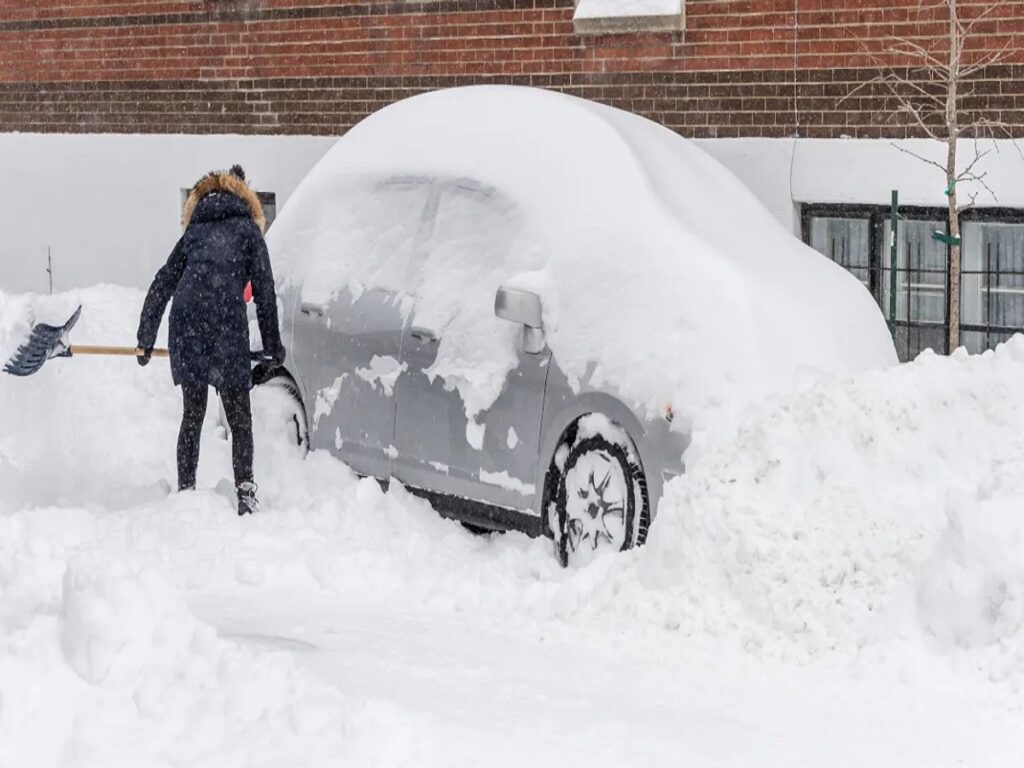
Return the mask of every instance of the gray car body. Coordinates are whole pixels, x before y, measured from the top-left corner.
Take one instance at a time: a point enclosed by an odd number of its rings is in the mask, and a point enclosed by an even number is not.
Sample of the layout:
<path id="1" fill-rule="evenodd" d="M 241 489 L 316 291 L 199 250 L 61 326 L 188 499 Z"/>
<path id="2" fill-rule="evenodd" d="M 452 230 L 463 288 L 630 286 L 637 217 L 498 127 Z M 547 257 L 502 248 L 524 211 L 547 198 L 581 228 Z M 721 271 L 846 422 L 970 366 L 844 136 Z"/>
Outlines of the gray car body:
<path id="1" fill-rule="evenodd" d="M 332 452 L 359 474 L 385 480 L 393 478 L 428 497 L 442 513 L 489 528 L 521 530 L 532 535 L 551 533 L 543 523 L 546 483 L 553 458 L 568 428 L 583 415 L 601 413 L 626 431 L 636 448 L 646 479 L 652 518 L 666 479 L 682 472 L 682 457 L 689 436 L 671 428 L 670 414 L 646 418 L 621 398 L 612 385 L 592 386 L 589 375 L 573 388 L 546 343 L 534 354 L 519 345 L 517 366 L 508 373 L 498 399 L 478 416 L 470 430 L 460 391 L 439 377 L 426 374 L 436 357 L 439 339 L 434 329 L 417 326 L 415 296 L 372 286 L 355 294 L 347 287 L 337 286 L 326 303 L 304 302 L 302 287 L 292 285 L 281 290 L 283 336 L 290 352 L 285 367 L 301 394 L 312 449 Z M 490 190 L 469 180 L 419 179 L 440 190 L 452 184 L 488 195 Z M 428 205 L 424 217 L 437 209 Z"/>

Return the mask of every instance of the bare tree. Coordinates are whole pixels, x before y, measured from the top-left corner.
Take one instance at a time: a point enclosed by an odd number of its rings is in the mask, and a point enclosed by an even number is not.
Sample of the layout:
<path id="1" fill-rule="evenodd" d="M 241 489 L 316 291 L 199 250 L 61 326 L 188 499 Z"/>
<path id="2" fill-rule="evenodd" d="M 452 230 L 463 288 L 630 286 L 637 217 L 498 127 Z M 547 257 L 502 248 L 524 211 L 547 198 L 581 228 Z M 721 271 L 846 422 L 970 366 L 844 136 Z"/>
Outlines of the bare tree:
<path id="1" fill-rule="evenodd" d="M 921 155 L 904 146 L 894 143 L 896 149 L 936 168 L 945 175 L 948 201 L 949 303 L 949 350 L 959 347 L 961 262 L 960 214 L 974 206 L 978 195 L 975 191 L 965 202 L 960 199 L 957 188 L 961 183 L 975 183 L 997 199 L 986 180 L 987 172 L 980 169 L 979 163 L 995 149 L 995 143 L 984 149 L 979 146 L 978 139 L 1013 138 L 1011 126 L 997 118 L 976 115 L 964 108 L 964 97 L 971 95 L 965 88 L 973 77 L 987 68 L 1005 62 L 1010 52 L 1010 43 L 987 51 L 975 43 L 980 34 L 979 25 L 1000 7 L 1000 3 L 970 4 L 970 20 L 965 20 L 958 7 L 958 0 L 920 2 L 917 9 L 920 22 L 939 14 L 948 15 L 948 34 L 928 42 L 895 38 L 889 40 L 885 65 L 875 53 L 870 56 L 883 70 L 877 77 L 855 88 L 846 99 L 869 86 L 881 85 L 895 105 L 894 115 L 904 115 L 911 126 L 930 138 L 947 145 L 945 164 Z M 974 138 L 974 153 L 964 162 L 957 156 L 960 138 Z M 893 60 L 901 63 L 897 70 Z"/>

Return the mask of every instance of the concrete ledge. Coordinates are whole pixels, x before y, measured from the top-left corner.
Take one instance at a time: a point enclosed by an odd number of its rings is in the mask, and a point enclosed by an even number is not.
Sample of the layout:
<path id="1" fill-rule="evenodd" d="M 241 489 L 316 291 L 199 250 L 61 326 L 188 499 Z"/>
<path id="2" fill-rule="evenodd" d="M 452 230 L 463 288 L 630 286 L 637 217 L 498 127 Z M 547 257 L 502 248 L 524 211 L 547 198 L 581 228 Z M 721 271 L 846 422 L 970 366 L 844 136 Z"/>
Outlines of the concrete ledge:
<path id="1" fill-rule="evenodd" d="M 641 32 L 681 32 L 684 28 L 684 14 L 663 16 L 640 16 L 601 18 L 592 18 L 574 19 L 574 30 L 576 34 L 581 35 L 607 34 Z"/>
<path id="2" fill-rule="evenodd" d="M 587 0 L 577 0 L 577 9 L 573 19 L 575 33 L 581 35 L 590 35 L 645 32 L 682 32 L 685 26 L 685 0 L 681 0 L 678 5 L 679 11 L 666 13 L 671 7 L 673 3 L 651 3 L 651 13 L 629 12 L 617 13 L 606 5 L 595 13 L 592 4 L 589 9 Z M 601 13 L 602 10 L 609 10 L 609 13 Z"/>

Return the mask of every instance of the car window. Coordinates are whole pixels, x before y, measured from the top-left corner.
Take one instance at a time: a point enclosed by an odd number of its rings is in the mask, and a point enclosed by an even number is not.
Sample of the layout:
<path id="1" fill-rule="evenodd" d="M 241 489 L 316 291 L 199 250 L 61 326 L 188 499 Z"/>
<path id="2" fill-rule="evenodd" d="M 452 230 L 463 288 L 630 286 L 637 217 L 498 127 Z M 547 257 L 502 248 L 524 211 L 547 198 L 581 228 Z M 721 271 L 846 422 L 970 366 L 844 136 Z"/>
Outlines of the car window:
<path id="1" fill-rule="evenodd" d="M 512 264 L 512 255 L 521 227 L 519 212 L 513 202 L 493 188 L 470 180 L 438 181 L 437 210 L 422 248 L 417 255 L 415 294 L 419 310 L 433 315 L 430 321 L 435 327 L 443 327 L 451 315 L 470 298 L 483 291 L 483 301 L 489 304 L 498 285 L 510 276 L 521 271 L 523 266 Z"/>
<path id="2" fill-rule="evenodd" d="M 426 177 L 396 177 L 359 186 L 340 198 L 338 208 L 332 213 L 337 217 L 331 226 L 322 228 L 334 242 L 319 244 L 317 251 L 324 253 L 336 253 L 336 259 L 322 259 L 312 264 L 304 284 L 304 297 L 338 290 L 351 280 L 363 288 L 412 293 L 415 286 L 417 265 L 421 263 L 425 241 L 429 236 L 429 223 L 436 210 L 436 196 L 433 192 L 433 180 Z"/>

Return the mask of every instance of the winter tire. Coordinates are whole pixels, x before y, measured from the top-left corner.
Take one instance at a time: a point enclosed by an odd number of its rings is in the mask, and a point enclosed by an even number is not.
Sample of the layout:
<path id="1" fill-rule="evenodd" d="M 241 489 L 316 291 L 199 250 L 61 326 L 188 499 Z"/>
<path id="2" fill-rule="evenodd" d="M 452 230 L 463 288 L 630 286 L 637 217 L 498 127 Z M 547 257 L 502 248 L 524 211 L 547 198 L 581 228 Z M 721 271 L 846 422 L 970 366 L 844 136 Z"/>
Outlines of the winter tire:
<path id="1" fill-rule="evenodd" d="M 624 445 L 620 442 L 599 434 L 577 440 L 572 434 L 568 442 L 568 453 L 561 468 L 556 470 L 557 483 L 554 487 L 552 524 L 558 559 L 563 566 L 583 565 L 604 552 L 624 551 L 644 543 L 650 519 L 649 502 L 645 478 L 632 445 Z"/>

